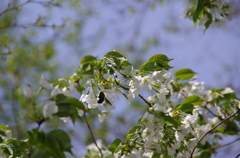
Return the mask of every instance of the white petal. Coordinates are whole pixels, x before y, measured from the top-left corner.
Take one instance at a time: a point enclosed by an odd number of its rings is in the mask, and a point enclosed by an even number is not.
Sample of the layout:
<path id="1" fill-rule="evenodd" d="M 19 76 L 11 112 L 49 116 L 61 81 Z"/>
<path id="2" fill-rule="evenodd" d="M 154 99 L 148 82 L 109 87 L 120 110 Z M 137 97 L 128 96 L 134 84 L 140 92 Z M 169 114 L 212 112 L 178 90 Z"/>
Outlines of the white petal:
<path id="1" fill-rule="evenodd" d="M 40 85 L 42 88 L 50 90 L 53 89 L 53 85 L 48 82 L 43 74 L 42 73 L 40 81 Z"/>

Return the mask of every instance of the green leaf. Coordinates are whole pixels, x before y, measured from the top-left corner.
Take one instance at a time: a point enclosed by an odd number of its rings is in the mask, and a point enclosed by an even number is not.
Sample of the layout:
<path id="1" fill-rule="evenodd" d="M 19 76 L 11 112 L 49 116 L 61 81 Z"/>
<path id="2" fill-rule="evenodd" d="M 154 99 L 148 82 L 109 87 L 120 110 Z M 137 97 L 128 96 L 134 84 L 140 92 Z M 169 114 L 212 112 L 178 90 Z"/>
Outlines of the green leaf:
<path id="1" fill-rule="evenodd" d="M 122 67 L 123 66 L 133 65 L 129 62 L 127 61 L 129 60 L 123 60 L 121 63 Z"/>
<path id="2" fill-rule="evenodd" d="M 179 107 L 178 105 L 176 109 L 186 113 L 192 114 L 192 112 L 194 108 L 193 104 L 187 103 L 183 104 L 180 104 Z"/>
<path id="3" fill-rule="evenodd" d="M 197 0 L 197 6 L 193 14 L 193 19 L 195 25 L 197 21 L 200 17 L 200 16 L 203 12 L 205 0 Z"/>
<path id="4" fill-rule="evenodd" d="M 160 158 L 161 154 L 159 153 L 154 152 L 154 153 L 151 158 Z"/>
<path id="5" fill-rule="evenodd" d="M 181 122 L 178 120 L 170 116 L 165 116 L 163 117 L 164 119 L 164 123 L 169 124 L 171 124 L 175 126 L 176 127 L 180 126 Z"/>
<path id="6" fill-rule="evenodd" d="M 60 150 L 65 151 L 67 151 L 71 153 L 71 147 L 72 147 L 70 138 L 69 136 L 65 131 L 61 130 L 55 130 L 51 131 L 49 134 L 48 132 L 48 137 L 51 137 L 57 140 L 57 143 L 60 145 L 58 146 Z"/>
<path id="7" fill-rule="evenodd" d="M 56 101 L 56 105 L 58 106 L 58 112 L 54 114 L 60 117 L 68 117 L 68 116 L 72 118 L 73 124 L 75 122 L 77 117 L 78 117 L 78 109 L 80 109 L 84 111 L 86 110 L 84 104 L 77 99 L 73 97 L 66 96 L 62 94 L 59 94 L 52 99 L 52 100 Z"/>
<path id="8" fill-rule="evenodd" d="M 206 31 L 212 22 L 212 14 L 207 12 L 206 15 L 207 13 L 208 20 L 205 22 L 204 27 L 204 31 Z"/>
<path id="9" fill-rule="evenodd" d="M 80 64 L 91 64 L 95 62 L 96 61 L 96 57 L 95 57 L 91 55 L 86 55 L 88 56 L 85 56 L 81 59 Z"/>
<path id="10" fill-rule="evenodd" d="M 6 135 L 5 131 L 4 131 L 0 129 L 0 135 L 5 136 L 6 136 Z"/>
<path id="11" fill-rule="evenodd" d="M 49 154 L 50 153 L 45 150 L 41 149 L 36 149 L 33 153 L 30 158 L 49 158 L 52 156 Z"/>
<path id="12" fill-rule="evenodd" d="M 238 114 L 234 116 L 234 120 L 239 121 L 240 121 L 240 111 Z"/>
<path id="13" fill-rule="evenodd" d="M 141 72 L 144 73 L 148 73 L 152 71 L 158 71 L 163 69 L 157 65 L 159 64 L 157 64 L 157 63 L 152 61 L 148 61 L 148 62 L 143 63 L 140 69 Z"/>
<path id="14" fill-rule="evenodd" d="M 8 156 L 13 155 L 13 151 L 10 145 L 4 144 L 0 144 L 0 148 L 1 148 L 4 155 Z"/>
<path id="15" fill-rule="evenodd" d="M 201 154 L 199 158 L 211 158 L 211 152 L 208 150 L 204 150 Z"/>
<path id="16" fill-rule="evenodd" d="M 215 128 L 216 131 L 223 133 L 224 131 L 225 130 L 219 127 Z"/>
<path id="17" fill-rule="evenodd" d="M 93 75 L 94 72 L 93 67 L 91 64 L 84 64 L 80 66 L 80 67 L 82 74 L 89 75 Z"/>
<path id="18" fill-rule="evenodd" d="M 67 133 L 61 130 L 54 130 L 48 133 L 44 133 L 43 131 L 36 129 L 31 130 L 33 131 L 28 131 L 28 134 L 29 144 L 36 146 L 36 147 L 41 150 L 36 150 L 37 153 L 33 153 L 33 157 L 36 158 L 41 158 L 37 155 L 39 154 L 42 155 L 46 155 L 46 157 L 49 157 L 49 154 L 51 157 L 64 158 L 65 158 L 64 151 L 66 151 L 72 154 L 71 149 L 71 142 L 69 137 Z"/>
<path id="19" fill-rule="evenodd" d="M 122 141 L 120 141 L 122 140 L 118 138 L 116 139 L 115 139 L 109 147 L 109 150 L 113 153 L 114 153 Z"/>
<path id="20" fill-rule="evenodd" d="M 190 69 L 186 68 L 182 68 L 184 69 L 177 70 L 175 73 L 175 75 L 178 79 L 187 80 L 193 77 L 196 73 Z"/>
<path id="21" fill-rule="evenodd" d="M 136 131 L 142 127 L 140 126 L 136 126 L 132 127 L 130 130 L 129 128 L 128 134 L 134 133 Z"/>
<path id="22" fill-rule="evenodd" d="M 0 129 L 5 130 L 10 130 L 9 127 L 8 127 L 4 125 L 0 125 Z"/>
<path id="23" fill-rule="evenodd" d="M 204 100 L 197 96 L 190 96 L 186 98 L 182 101 L 182 104 L 188 104 L 199 105 L 203 103 L 204 101 Z"/>
<path id="24" fill-rule="evenodd" d="M 168 65 L 168 63 L 169 61 L 174 60 L 169 58 L 165 55 L 163 54 L 155 54 L 157 55 L 153 55 L 149 60 L 150 62 L 154 62 L 158 64 L 157 65 L 161 68 L 168 70 L 171 68 L 174 68 Z"/>
<path id="25" fill-rule="evenodd" d="M 226 124 L 227 125 L 224 130 L 224 133 L 230 135 L 237 135 L 238 133 L 238 128 L 237 124 L 233 121 L 227 121 Z"/>
<path id="26" fill-rule="evenodd" d="M 38 147 L 42 145 L 44 142 L 46 137 L 44 132 L 42 130 L 34 129 L 31 131 L 27 131 L 29 142 L 30 144 L 34 144 L 38 146 Z"/>
<path id="27" fill-rule="evenodd" d="M 3 141 L 2 137 L 1 136 L 0 139 L 0 145 Z"/>
<path id="28" fill-rule="evenodd" d="M 126 59 L 126 57 L 120 53 L 115 51 L 111 51 L 109 52 L 104 55 L 105 57 L 109 57 L 122 58 L 122 57 Z"/>
<path id="29" fill-rule="evenodd" d="M 168 61 L 158 61 L 156 62 L 158 66 L 166 70 L 168 70 L 172 68 L 174 68 L 168 65 Z"/>
<path id="30" fill-rule="evenodd" d="M 72 105 L 72 106 L 85 111 L 85 107 L 84 104 L 77 99 L 73 97 L 62 95 L 64 94 L 59 94 L 57 95 L 52 99 L 55 100 L 57 105 Z"/>
<path id="31" fill-rule="evenodd" d="M 27 141 L 21 141 L 13 139 L 8 139 L 4 144 L 0 144 L 0 148 L 1 148 L 4 154 L 4 155 L 8 156 L 12 155 L 11 156 L 15 158 L 15 157 L 19 157 L 26 153 L 29 148 Z"/>
<path id="32" fill-rule="evenodd" d="M 162 61 L 169 61 L 174 60 L 169 58 L 165 55 L 163 54 L 155 54 L 157 55 L 153 55 L 153 56 L 149 58 L 149 61 L 155 61 L 153 62 Z"/>

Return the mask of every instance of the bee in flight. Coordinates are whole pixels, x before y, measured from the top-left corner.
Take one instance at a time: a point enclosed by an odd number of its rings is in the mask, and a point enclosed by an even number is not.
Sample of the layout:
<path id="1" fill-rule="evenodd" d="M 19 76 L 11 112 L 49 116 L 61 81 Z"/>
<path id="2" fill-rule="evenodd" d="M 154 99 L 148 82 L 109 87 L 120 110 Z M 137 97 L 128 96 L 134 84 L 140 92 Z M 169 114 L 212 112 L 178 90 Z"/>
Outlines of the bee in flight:
<path id="1" fill-rule="evenodd" d="M 105 101 L 109 104 L 112 105 L 110 101 L 106 98 L 104 93 L 102 92 L 100 92 L 98 96 L 99 99 L 98 99 L 97 103 L 101 104 L 102 103 Z"/>

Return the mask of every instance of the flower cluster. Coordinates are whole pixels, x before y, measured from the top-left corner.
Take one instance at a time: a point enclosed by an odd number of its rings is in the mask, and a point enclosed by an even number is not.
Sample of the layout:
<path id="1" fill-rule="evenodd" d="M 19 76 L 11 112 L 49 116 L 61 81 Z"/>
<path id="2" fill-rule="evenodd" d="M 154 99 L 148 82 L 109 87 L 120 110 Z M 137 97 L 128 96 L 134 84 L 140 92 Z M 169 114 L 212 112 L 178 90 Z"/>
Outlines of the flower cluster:
<path id="1" fill-rule="evenodd" d="M 42 111 L 44 119 L 51 119 L 53 115 L 58 116 L 65 122 L 70 121 L 74 122 L 79 117 L 84 119 L 87 124 L 94 141 L 95 142 L 87 147 L 88 151 L 87 157 L 111 157 L 128 158 L 141 157 L 145 158 L 152 157 L 176 157 L 180 158 L 196 156 L 206 152 L 206 146 L 211 146 L 211 152 L 220 145 L 219 140 L 224 137 L 223 133 L 228 134 L 237 134 L 237 126 L 232 117 L 239 112 L 239 102 L 231 88 L 206 90 L 203 82 L 196 81 L 194 76 L 196 73 L 189 69 L 180 69 L 175 73 L 175 77 L 166 71 L 171 68 L 167 63 L 172 60 L 161 54 L 154 55 L 138 69 L 134 69 L 124 56 L 117 52 L 113 51 L 106 54 L 103 58 L 98 60 L 92 56 L 87 56 L 81 60 L 79 68 L 76 73 L 69 78 L 61 78 L 57 82 L 50 84 L 43 75 L 40 82 L 42 88 L 48 90 L 51 97 L 44 104 Z M 132 100 L 138 97 L 143 100 L 148 108 L 144 115 L 139 120 L 139 125 L 132 127 L 129 131 L 124 140 L 117 139 L 108 147 L 104 146 L 100 140 L 96 142 L 86 117 L 92 110 L 97 109 L 98 113 L 97 116 L 100 122 L 108 121 L 113 115 L 111 110 L 115 109 L 115 100 L 119 99 L 119 95 L 123 95 L 131 105 Z M 30 86 L 27 86 L 23 91 L 27 98 L 34 96 Z M 77 92 L 80 97 L 73 97 Z M 128 66 L 129 71 L 123 71 Z M 88 74 L 88 78 L 83 76 Z M 147 97 L 142 97 L 148 95 Z"/>

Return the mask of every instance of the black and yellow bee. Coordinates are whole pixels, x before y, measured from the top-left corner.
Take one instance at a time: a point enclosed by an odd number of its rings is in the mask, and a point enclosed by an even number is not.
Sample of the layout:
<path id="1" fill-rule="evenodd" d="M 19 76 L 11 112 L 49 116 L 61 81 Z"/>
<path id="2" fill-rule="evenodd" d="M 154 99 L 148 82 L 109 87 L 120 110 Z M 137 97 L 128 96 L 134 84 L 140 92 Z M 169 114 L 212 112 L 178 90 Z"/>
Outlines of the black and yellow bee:
<path id="1" fill-rule="evenodd" d="M 101 104 L 102 103 L 105 101 L 109 104 L 112 105 L 110 101 L 106 98 L 104 93 L 102 92 L 100 92 L 98 96 L 99 99 L 98 99 L 97 103 Z"/>

